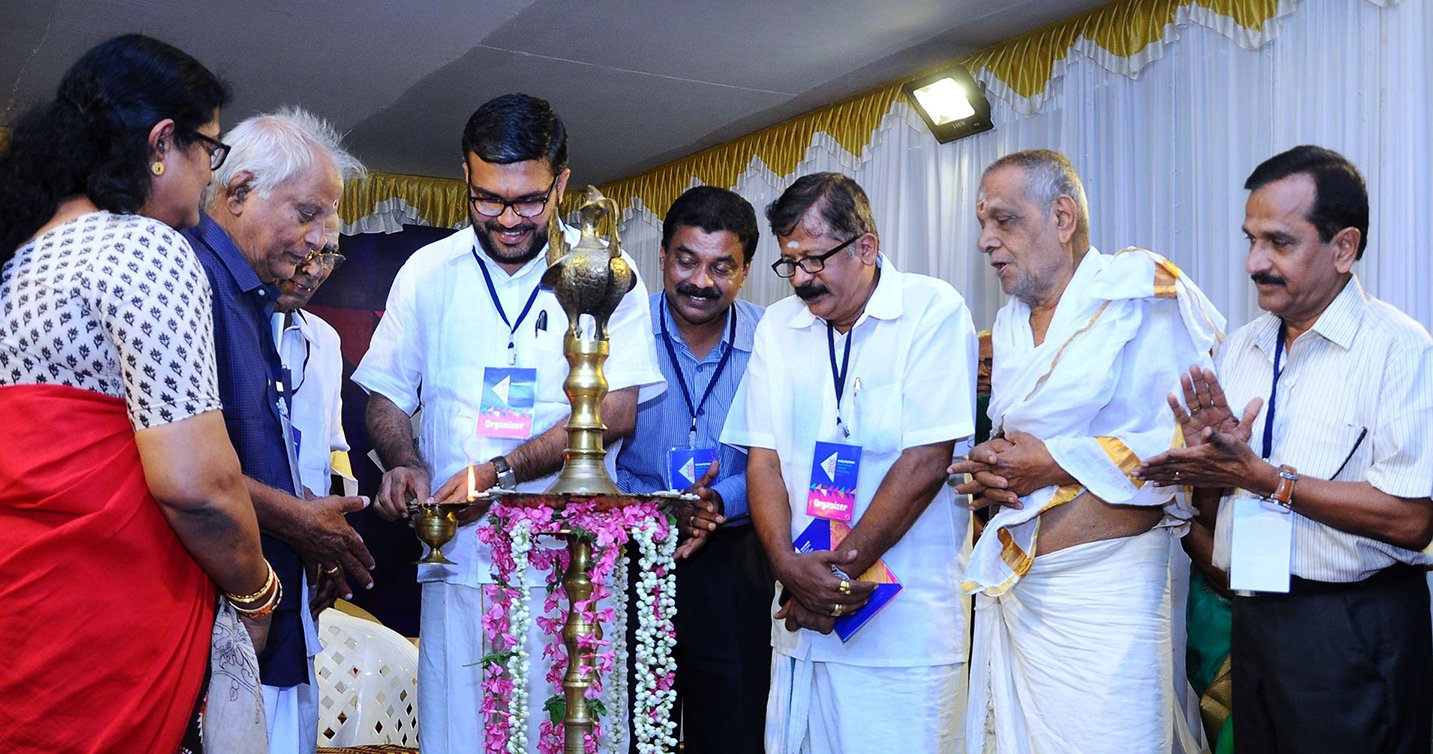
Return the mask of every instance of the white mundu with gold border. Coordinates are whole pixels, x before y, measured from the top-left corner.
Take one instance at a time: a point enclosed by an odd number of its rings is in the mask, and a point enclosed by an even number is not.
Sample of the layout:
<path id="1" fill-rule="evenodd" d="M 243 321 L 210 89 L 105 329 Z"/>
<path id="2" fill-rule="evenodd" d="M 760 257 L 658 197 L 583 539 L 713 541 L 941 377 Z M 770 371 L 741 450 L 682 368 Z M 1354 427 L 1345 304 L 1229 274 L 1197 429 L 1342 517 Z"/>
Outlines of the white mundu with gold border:
<path id="1" fill-rule="evenodd" d="M 999 311 L 992 334 L 995 354 L 990 415 L 997 431 L 1030 433 L 1043 441 L 1055 462 L 1077 483 L 1039 489 L 1022 498 L 1023 508 L 1003 508 L 990 522 L 973 552 L 961 587 L 978 595 L 968 721 L 968 752 L 985 751 L 984 731 L 995 734 L 1000 752 L 1079 751 L 1182 751 L 1199 747 L 1176 703 L 1175 648 L 1171 643 L 1170 554 L 1190 510 L 1173 489 L 1147 485 L 1130 477 L 1141 461 L 1178 444 L 1181 436 L 1165 396 L 1179 390 L 1179 375 L 1192 364 L 1211 365 L 1210 351 L 1222 336 L 1224 320 L 1199 289 L 1171 263 L 1155 253 L 1132 247 L 1107 256 L 1090 248 L 1059 300 L 1044 342 L 1035 344 L 1026 303 L 1013 298 Z M 1036 561 L 1040 514 L 1087 492 L 1111 504 L 1165 507 L 1163 525 L 1142 535 L 1076 546 Z M 1117 648 L 1078 640 L 1085 631 L 1105 625 L 1129 639 Z M 1092 688 L 1100 689 L 1098 710 L 1088 709 Z"/>

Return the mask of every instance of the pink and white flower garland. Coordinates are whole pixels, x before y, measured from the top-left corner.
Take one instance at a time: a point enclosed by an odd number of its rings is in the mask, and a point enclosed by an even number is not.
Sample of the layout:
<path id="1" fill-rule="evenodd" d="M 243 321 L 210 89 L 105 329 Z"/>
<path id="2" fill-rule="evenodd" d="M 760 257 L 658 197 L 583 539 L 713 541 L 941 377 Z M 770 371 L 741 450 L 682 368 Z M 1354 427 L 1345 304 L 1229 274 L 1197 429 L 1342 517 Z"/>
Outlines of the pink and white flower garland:
<path id="1" fill-rule="evenodd" d="M 499 499 L 478 532 L 481 541 L 491 546 L 495 585 L 486 586 L 488 607 L 482 619 L 490 650 L 483 660 L 483 702 L 480 710 L 485 722 L 484 748 L 490 754 L 516 754 L 528 752 L 528 657 L 525 640 L 531 624 L 525 576 L 529 566 L 546 573 L 547 593 L 537 623 L 546 638 L 542 655 L 548 663 L 546 679 L 560 694 L 545 705 L 555 719 L 542 722 L 537 749 L 544 754 L 560 754 L 563 747 L 562 716 L 555 711 L 564 707 L 560 693 L 567 659 L 561 632 L 568 616 L 561 581 L 569 560 L 566 548 L 534 548 L 532 537 L 566 530 L 593 541 L 592 597 L 571 607 L 613 639 L 590 637 L 584 649 L 593 651 L 597 673 L 586 695 L 598 713 L 617 712 L 607 739 L 612 752 L 618 752 L 625 737 L 624 720 L 627 695 L 625 672 L 626 614 L 611 607 L 598 608 L 611 593 L 626 598 L 626 544 L 636 542 L 642 568 L 637 594 L 638 610 L 635 728 L 639 752 L 654 754 L 675 749 L 675 723 L 669 718 L 674 698 L 674 575 L 675 527 L 654 501 L 602 509 L 597 501 L 570 504 L 561 509 L 504 505 Z M 600 719 L 587 741 L 586 750 L 595 754 L 602 732 Z"/>

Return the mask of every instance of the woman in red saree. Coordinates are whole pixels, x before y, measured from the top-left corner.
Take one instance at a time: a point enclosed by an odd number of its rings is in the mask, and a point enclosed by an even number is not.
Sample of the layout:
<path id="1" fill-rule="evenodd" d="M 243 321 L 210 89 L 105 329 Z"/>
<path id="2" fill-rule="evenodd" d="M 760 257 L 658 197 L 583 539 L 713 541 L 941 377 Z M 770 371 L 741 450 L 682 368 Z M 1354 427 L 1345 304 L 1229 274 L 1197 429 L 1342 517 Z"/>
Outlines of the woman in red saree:
<path id="1" fill-rule="evenodd" d="M 205 681 L 218 587 L 236 603 L 255 642 L 262 644 L 277 590 L 260 549 L 256 520 L 218 409 L 208 284 L 190 248 L 174 229 L 195 224 L 202 191 L 228 150 L 218 140 L 217 111 L 227 98 L 225 87 L 193 57 L 156 40 L 129 34 L 94 47 L 66 74 L 53 101 L 20 121 L 0 162 L 0 554 L 0 748 L 8 752 L 177 752 L 191 729 Z"/>

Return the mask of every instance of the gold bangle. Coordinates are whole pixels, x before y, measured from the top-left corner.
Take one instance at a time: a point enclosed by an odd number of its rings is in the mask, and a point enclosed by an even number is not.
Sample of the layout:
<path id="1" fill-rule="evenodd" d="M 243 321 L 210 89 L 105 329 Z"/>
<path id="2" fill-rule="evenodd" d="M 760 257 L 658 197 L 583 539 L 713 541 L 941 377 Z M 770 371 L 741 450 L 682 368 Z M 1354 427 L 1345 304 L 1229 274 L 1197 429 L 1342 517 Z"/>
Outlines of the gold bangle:
<path id="1" fill-rule="evenodd" d="M 265 561 L 266 568 L 267 572 L 264 584 L 260 589 L 250 594 L 244 595 L 238 595 L 231 593 L 225 592 L 225 596 L 233 603 L 251 603 L 259 601 L 262 598 L 272 589 L 277 581 L 277 575 L 269 562 Z"/>
<path id="2" fill-rule="evenodd" d="M 276 609 L 282 599 L 282 583 L 276 580 L 274 589 L 267 600 L 262 604 L 248 608 L 235 604 L 235 610 L 243 616 L 251 618 L 260 618 L 268 615 Z"/>

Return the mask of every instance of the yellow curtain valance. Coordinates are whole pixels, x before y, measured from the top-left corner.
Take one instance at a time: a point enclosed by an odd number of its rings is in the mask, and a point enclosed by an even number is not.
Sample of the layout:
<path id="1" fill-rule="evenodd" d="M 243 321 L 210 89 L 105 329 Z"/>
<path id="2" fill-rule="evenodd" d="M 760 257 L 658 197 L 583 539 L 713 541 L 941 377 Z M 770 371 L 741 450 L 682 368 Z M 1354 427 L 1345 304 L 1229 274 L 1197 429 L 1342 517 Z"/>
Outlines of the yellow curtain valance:
<path id="1" fill-rule="evenodd" d="M 1049 26 L 1044 27 L 968 55 L 958 61 L 973 72 L 982 69 L 1021 96 L 1029 98 L 1043 92 L 1055 74 L 1056 62 L 1066 58 L 1082 37 L 1116 58 L 1135 57 L 1151 44 L 1163 40 L 1166 28 L 1174 24 L 1181 9 L 1203 9 L 1228 19 L 1241 28 L 1257 34 L 1263 30 L 1266 22 L 1280 13 L 1280 0 L 1119 0 Z"/>
<path id="2" fill-rule="evenodd" d="M 1119 0 L 957 59 L 980 78 L 991 80 L 1026 99 L 1044 91 L 1057 72 L 1057 66 L 1083 38 L 1115 57 L 1126 58 L 1139 54 L 1151 44 L 1163 40 L 1167 28 L 1177 20 L 1181 10 L 1228 19 L 1230 24 L 1260 35 L 1269 19 L 1280 14 L 1280 0 Z M 873 133 L 899 96 L 903 79 L 707 150 L 634 177 L 607 184 L 601 189 L 625 208 L 639 198 L 648 211 L 663 216 L 673 201 L 695 181 L 703 184 L 729 187 L 758 158 L 778 176 L 792 173 L 810 145 L 816 131 L 827 134 L 853 155 L 861 156 Z"/>
<path id="3" fill-rule="evenodd" d="M 466 188 L 460 180 L 384 173 L 369 173 L 365 177 L 347 184 L 339 206 L 339 213 L 344 224 L 352 224 L 373 213 L 380 204 L 397 199 L 412 207 L 427 224 L 436 227 L 455 227 L 467 220 L 465 208 Z"/>

